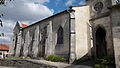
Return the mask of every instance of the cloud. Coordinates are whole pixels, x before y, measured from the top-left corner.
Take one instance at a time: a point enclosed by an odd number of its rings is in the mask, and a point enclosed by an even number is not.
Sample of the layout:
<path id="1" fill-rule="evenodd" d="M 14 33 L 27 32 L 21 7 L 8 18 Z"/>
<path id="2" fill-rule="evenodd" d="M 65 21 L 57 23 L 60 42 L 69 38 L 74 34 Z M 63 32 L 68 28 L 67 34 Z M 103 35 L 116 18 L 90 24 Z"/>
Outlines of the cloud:
<path id="1" fill-rule="evenodd" d="M 6 5 L 8 6 L 1 6 L 0 9 L 1 7 L 0 13 L 2 13 L 6 15 L 2 18 L 9 20 L 7 19 L 11 20 L 16 21 L 35 21 L 40 20 L 46 17 L 53 15 L 53 11 L 54 13 L 53 9 L 49 9 L 47 6 L 43 5 L 44 2 L 48 1 L 47 2 L 49 1 L 47 0 L 39 0 L 40 3 L 42 3 L 42 4 L 34 4 L 35 1 L 30 1 L 32 0 L 28 1 L 30 0 L 15 0 L 15 1 L 9 4 Z"/>
<path id="2" fill-rule="evenodd" d="M 34 3 L 37 4 L 43 4 L 47 2 L 49 2 L 49 0 L 34 0 Z M 31 0 L 29 0 L 29 1 L 30 1 Z M 33 1 L 32 0 L 32 2 L 33 2 Z"/>
<path id="3" fill-rule="evenodd" d="M 0 27 L 0 33 L 5 33 L 5 37 L 0 37 L 0 43 L 3 42 L 5 43 L 5 39 L 7 44 L 9 42 L 10 44 L 10 40 L 13 34 L 12 33 L 14 27 L 16 23 L 16 21 L 18 21 L 22 23 L 31 24 L 36 22 L 34 21 L 38 21 L 49 16 L 53 15 L 54 11 L 53 9 L 50 9 L 46 6 L 44 4 L 49 2 L 49 0 L 16 0 L 11 2 L 6 4 L 6 6 L 0 6 L 0 13 L 4 13 L 2 14 L 6 15 L 2 17 L 4 27 Z M 38 2 L 37 4 L 34 2 Z"/>
<path id="4" fill-rule="evenodd" d="M 68 1 L 65 3 L 66 6 L 77 5 L 75 4 L 80 5 L 85 5 L 86 4 L 86 0 L 66 0 Z"/>
<path id="5" fill-rule="evenodd" d="M 64 4 L 67 6 L 69 6 L 73 4 L 74 0 L 66 0 L 68 1 Z"/>
<path id="6" fill-rule="evenodd" d="M 61 1 L 62 0 L 56 0 L 55 4 L 58 5 Z"/>
<path id="7" fill-rule="evenodd" d="M 8 20 L 4 20 L 3 22 L 3 26 L 5 27 L 0 27 L 0 34 L 4 33 L 4 36 L 1 36 L 0 39 L 0 43 L 4 43 L 2 44 L 6 43 L 10 43 L 12 35 L 13 35 L 12 31 L 14 27 L 13 23 L 14 24 L 12 21 Z M 4 21 L 5 21 L 5 22 L 4 23 Z"/>
<path id="8" fill-rule="evenodd" d="M 85 5 L 86 4 L 86 0 L 80 0 L 79 5 Z"/>

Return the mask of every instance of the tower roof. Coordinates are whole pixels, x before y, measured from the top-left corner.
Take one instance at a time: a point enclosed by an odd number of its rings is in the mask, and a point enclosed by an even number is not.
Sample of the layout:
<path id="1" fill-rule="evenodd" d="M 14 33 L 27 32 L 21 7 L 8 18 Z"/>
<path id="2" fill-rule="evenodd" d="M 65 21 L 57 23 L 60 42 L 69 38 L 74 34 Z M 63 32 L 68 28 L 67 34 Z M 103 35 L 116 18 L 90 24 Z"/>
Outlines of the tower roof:
<path id="1" fill-rule="evenodd" d="M 20 29 L 21 28 L 19 22 L 17 21 L 15 26 L 13 30 L 14 32 L 16 29 Z"/>

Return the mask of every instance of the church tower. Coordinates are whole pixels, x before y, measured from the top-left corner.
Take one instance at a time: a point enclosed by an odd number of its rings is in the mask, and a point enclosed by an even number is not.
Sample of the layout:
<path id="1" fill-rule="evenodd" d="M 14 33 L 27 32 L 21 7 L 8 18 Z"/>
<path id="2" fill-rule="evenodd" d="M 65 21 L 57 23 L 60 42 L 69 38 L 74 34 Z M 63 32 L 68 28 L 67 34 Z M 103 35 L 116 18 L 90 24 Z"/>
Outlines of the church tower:
<path id="1" fill-rule="evenodd" d="M 92 53 L 93 57 L 97 59 L 101 59 L 105 57 L 106 56 L 113 56 L 114 54 L 114 50 L 112 38 L 112 33 L 111 28 L 112 30 L 111 26 L 110 11 L 108 8 L 108 7 L 112 6 L 112 0 L 90 0 L 90 22 L 92 29 L 92 30 L 93 46 L 91 52 L 92 50 Z"/>
<path id="2" fill-rule="evenodd" d="M 94 18 L 95 18 L 101 15 L 102 14 L 109 12 L 108 6 L 109 8 L 112 4 L 111 0 L 90 0 L 90 9 L 91 17 Z"/>

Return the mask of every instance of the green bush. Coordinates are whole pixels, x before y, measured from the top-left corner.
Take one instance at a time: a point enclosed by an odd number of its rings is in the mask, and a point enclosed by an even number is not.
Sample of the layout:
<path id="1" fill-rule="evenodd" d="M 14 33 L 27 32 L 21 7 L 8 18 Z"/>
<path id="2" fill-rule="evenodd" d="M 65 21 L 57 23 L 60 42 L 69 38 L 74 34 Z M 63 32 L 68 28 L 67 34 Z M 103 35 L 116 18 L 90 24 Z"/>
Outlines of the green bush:
<path id="1" fill-rule="evenodd" d="M 109 62 L 105 59 L 102 59 L 102 60 L 101 64 L 103 65 L 107 65 L 111 62 Z"/>
<path id="2" fill-rule="evenodd" d="M 58 62 L 63 62 L 68 61 L 64 58 L 59 56 L 51 55 L 45 58 L 45 59 L 49 61 Z"/>
<path id="3" fill-rule="evenodd" d="M 95 64 L 95 68 L 112 68 L 108 65 L 114 64 L 114 58 L 109 56 L 110 57 L 104 57 L 103 59 L 99 59 L 101 60 L 100 64 Z"/>
<path id="4" fill-rule="evenodd" d="M 95 68 L 101 68 L 100 65 L 101 64 L 95 64 Z"/>
<path id="5" fill-rule="evenodd" d="M 76 58 L 77 61 L 85 61 L 91 59 L 88 57 L 82 57 L 80 58 Z"/>
<path id="6" fill-rule="evenodd" d="M 110 56 L 109 57 L 107 56 L 102 59 L 103 60 L 107 60 L 105 61 L 109 64 L 114 64 L 114 58 Z"/>
<path id="7" fill-rule="evenodd" d="M 95 63 L 95 68 L 110 68 L 108 65 L 96 64 Z"/>

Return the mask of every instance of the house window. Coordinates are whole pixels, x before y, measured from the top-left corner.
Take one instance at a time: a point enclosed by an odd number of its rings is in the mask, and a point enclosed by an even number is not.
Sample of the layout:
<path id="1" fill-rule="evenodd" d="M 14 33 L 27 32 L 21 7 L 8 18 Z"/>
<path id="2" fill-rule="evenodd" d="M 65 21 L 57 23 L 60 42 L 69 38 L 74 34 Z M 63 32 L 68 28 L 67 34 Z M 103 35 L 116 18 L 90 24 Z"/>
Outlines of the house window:
<path id="1" fill-rule="evenodd" d="M 2 55 L 1 51 L 0 54 L 1 55 Z"/>
<path id="2" fill-rule="evenodd" d="M 60 26 L 57 33 L 57 44 L 63 44 L 63 28 Z"/>

